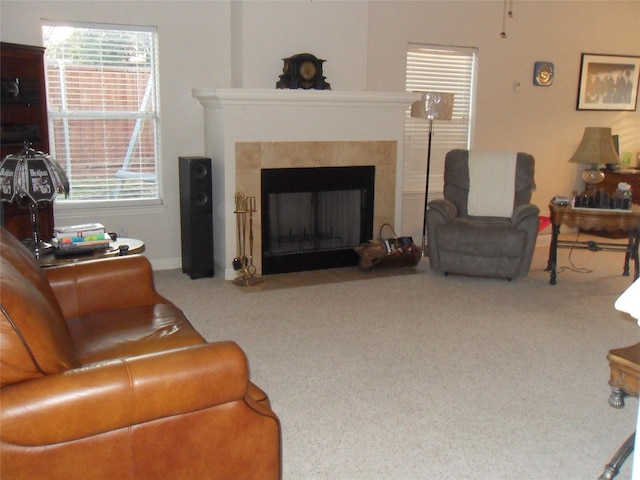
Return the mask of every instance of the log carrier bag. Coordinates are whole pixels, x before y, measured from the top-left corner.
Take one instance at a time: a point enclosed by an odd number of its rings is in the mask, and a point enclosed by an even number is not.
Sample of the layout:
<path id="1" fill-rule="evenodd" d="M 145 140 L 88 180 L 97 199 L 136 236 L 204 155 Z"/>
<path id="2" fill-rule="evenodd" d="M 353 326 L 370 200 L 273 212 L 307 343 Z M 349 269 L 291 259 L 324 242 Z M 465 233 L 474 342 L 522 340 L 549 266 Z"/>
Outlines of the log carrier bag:
<path id="1" fill-rule="evenodd" d="M 380 226 L 379 240 L 372 240 L 367 243 L 354 248 L 354 249 L 360 256 L 360 260 L 359 265 L 361 269 L 367 270 L 379 267 L 397 267 L 414 266 L 418 264 L 421 256 L 420 251 L 413 241 L 412 237 L 406 236 L 398 237 L 391 224 L 385 223 Z M 383 238 L 383 231 L 384 227 L 388 227 L 394 235 L 390 238 Z"/>

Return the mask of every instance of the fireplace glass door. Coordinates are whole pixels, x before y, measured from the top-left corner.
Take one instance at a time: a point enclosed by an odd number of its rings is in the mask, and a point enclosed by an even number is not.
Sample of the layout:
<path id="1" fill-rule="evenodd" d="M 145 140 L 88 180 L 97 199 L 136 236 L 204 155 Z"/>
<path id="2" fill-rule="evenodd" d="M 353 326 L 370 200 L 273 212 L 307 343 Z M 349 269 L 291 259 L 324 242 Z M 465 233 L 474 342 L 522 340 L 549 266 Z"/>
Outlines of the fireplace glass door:
<path id="1" fill-rule="evenodd" d="M 339 167 L 284 169 L 262 169 L 262 256 L 263 274 L 269 274 L 357 265 L 358 258 L 353 247 L 372 239 L 375 167 Z"/>

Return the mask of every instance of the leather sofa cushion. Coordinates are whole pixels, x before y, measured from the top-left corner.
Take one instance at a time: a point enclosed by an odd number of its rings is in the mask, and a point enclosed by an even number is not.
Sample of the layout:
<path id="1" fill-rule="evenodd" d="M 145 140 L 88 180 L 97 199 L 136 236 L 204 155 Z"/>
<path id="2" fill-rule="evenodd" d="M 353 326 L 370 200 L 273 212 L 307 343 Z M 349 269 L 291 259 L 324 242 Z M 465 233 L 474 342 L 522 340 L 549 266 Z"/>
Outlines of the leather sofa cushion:
<path id="1" fill-rule="evenodd" d="M 110 311 L 143 305 L 152 305 L 160 303 L 171 303 L 155 291 L 151 266 L 148 260 L 143 255 L 131 255 L 129 256 L 101 259 L 48 268 L 44 269 L 44 275 L 52 288 L 65 319 L 84 316 L 90 314 Z M 113 268 L 116 261 L 118 268 Z"/>
<path id="2" fill-rule="evenodd" d="M 34 273 L 27 268 L 22 274 L 4 255 L 7 249 L 3 249 L 3 256 L 0 260 L 0 330 L 2 346 L 2 355 L 0 359 L 0 380 L 2 387 L 12 384 L 50 374 L 60 373 L 79 366 L 58 305 L 52 298 L 55 298 L 47 282 L 42 282 L 37 278 L 31 282 L 26 275 L 34 277 Z"/>
<path id="3" fill-rule="evenodd" d="M 456 252 L 465 255 L 488 257 L 519 257 L 526 242 L 526 231 L 517 229 L 510 221 L 485 223 L 463 218 L 456 218 L 445 224 L 440 226 L 436 232 L 437 240 L 440 250 Z"/>
<path id="4" fill-rule="evenodd" d="M 79 361 L 84 365 L 91 363 L 125 357 L 130 357 L 205 343 L 205 339 L 197 332 L 179 308 L 172 304 L 157 304 L 97 313 L 67 320 L 68 330 Z"/>

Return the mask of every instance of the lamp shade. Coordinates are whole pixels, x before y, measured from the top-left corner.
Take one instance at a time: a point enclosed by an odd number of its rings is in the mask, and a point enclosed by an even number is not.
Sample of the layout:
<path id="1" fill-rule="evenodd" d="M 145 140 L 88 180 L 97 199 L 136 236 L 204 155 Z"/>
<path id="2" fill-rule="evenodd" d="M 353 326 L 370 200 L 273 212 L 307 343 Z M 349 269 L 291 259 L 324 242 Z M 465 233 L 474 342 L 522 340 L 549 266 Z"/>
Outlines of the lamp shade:
<path id="1" fill-rule="evenodd" d="M 0 163 L 0 200 L 5 202 L 16 203 L 24 201 L 31 204 L 37 204 L 51 202 L 59 192 L 68 195 L 69 189 L 69 182 L 64 171 L 55 161 L 52 157 L 44 153 L 25 146 L 20 153 L 7 155 Z"/>
<path id="2" fill-rule="evenodd" d="M 411 116 L 415 118 L 420 118 L 432 120 L 451 120 L 452 116 L 454 100 L 454 93 L 429 92 L 422 92 L 422 99 L 412 103 L 411 110 Z"/>
<path id="3" fill-rule="evenodd" d="M 569 161 L 573 163 L 588 164 L 616 164 L 620 162 L 613 143 L 611 128 L 601 127 L 586 127 L 581 141 L 576 151 Z"/>

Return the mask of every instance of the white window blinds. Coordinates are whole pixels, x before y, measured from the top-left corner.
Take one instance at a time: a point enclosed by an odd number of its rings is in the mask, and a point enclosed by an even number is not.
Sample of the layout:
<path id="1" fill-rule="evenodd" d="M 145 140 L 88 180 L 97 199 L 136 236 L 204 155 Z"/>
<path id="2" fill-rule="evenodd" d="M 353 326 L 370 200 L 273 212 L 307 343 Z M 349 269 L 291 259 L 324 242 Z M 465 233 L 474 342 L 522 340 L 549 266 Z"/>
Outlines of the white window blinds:
<path id="1" fill-rule="evenodd" d="M 407 92 L 418 91 L 425 91 L 454 93 L 453 119 L 449 121 L 434 121 L 433 126 L 429 194 L 442 192 L 444 163 L 444 157 L 447 151 L 456 148 L 468 149 L 471 143 L 471 128 L 473 116 L 474 91 L 477 56 L 475 48 L 450 47 L 409 44 L 407 53 L 406 74 L 406 88 Z M 404 193 L 424 193 L 425 185 L 429 120 L 412 118 L 407 110 L 405 125 L 405 142 Z"/>
<path id="2" fill-rule="evenodd" d="M 51 154 L 65 170 L 71 182 L 70 201 L 137 200 L 159 198 L 158 179 L 158 150 L 157 35 L 155 29 L 97 25 L 64 25 L 47 23 L 43 27 L 47 96 Z"/>

